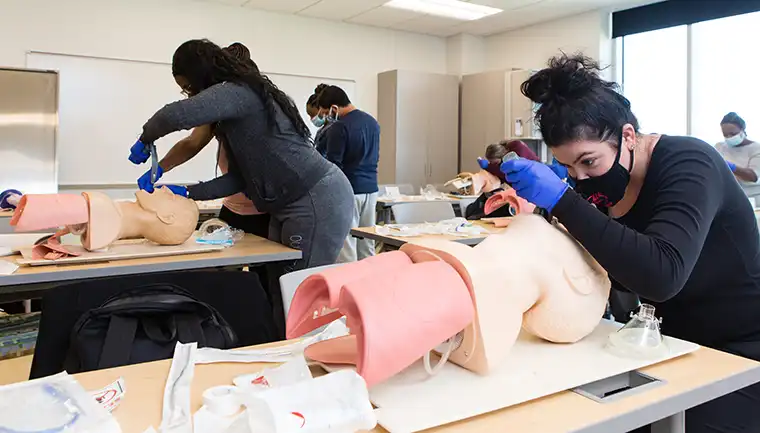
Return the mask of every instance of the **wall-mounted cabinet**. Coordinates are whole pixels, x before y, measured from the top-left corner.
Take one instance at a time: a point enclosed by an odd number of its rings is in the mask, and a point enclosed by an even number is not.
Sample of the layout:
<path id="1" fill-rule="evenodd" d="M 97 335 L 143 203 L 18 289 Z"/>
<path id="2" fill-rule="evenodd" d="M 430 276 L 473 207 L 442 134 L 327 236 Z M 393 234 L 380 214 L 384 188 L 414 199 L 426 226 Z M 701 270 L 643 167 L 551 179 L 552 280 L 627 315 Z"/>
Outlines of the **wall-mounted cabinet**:
<path id="1" fill-rule="evenodd" d="M 428 184 L 441 184 L 455 177 L 458 172 L 459 102 L 459 80 L 458 76 L 398 70 L 378 73 L 378 121 L 381 127 L 380 159 L 378 169 L 379 184 L 411 184 L 417 189 Z"/>
<path id="2" fill-rule="evenodd" d="M 542 143 L 537 126 L 533 120 L 534 103 L 520 93 L 520 85 L 531 75 L 532 71 L 522 70 L 500 70 L 462 76 L 461 86 L 461 122 L 460 155 L 459 165 L 460 171 L 478 171 L 477 158 L 484 155 L 487 145 L 507 139 L 522 139 L 545 161 L 547 153 Z"/>

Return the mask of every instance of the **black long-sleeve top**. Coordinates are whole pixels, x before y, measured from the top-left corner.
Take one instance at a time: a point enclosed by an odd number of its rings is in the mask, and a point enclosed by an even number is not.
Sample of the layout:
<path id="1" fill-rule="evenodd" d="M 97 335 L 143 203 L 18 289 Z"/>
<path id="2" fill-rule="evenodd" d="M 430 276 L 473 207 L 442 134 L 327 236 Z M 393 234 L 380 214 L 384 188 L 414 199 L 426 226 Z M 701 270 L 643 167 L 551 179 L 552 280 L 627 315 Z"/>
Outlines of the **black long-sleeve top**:
<path id="1" fill-rule="evenodd" d="M 695 138 L 662 136 L 654 149 L 642 189 L 632 209 L 621 218 L 613 219 L 597 209 L 572 190 L 568 190 L 553 209 L 553 214 L 608 272 L 614 288 L 632 291 L 656 307 L 656 314 L 663 318 L 662 333 L 719 349 L 733 343 L 760 342 L 760 236 L 753 210 L 747 198 L 723 159 L 709 144 Z"/>

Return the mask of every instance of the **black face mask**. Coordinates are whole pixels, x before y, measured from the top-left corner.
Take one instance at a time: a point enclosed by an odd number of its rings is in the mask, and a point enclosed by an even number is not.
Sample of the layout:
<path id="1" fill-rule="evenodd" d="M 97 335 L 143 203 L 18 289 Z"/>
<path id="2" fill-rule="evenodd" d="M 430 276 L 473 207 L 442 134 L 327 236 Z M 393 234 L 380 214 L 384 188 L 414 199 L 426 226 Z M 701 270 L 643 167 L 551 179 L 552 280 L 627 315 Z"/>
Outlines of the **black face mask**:
<path id="1" fill-rule="evenodd" d="M 615 160 L 611 168 L 607 172 L 602 175 L 579 180 L 574 180 L 576 185 L 574 189 L 584 197 L 588 201 L 598 207 L 608 208 L 613 206 L 619 202 L 624 196 L 628 184 L 630 180 L 630 174 L 633 164 L 634 152 L 630 150 L 630 164 L 628 170 L 619 164 L 619 160 L 623 147 L 622 131 L 620 135 L 619 146 Z"/>

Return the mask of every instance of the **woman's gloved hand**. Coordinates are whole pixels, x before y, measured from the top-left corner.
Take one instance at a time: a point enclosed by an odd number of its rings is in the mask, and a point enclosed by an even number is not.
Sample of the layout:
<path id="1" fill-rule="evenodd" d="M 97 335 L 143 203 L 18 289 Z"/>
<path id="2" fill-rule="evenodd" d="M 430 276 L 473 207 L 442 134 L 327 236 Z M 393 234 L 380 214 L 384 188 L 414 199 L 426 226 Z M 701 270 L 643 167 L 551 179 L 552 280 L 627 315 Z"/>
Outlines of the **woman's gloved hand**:
<path id="1" fill-rule="evenodd" d="M 735 172 L 737 167 L 737 165 L 736 164 L 731 162 L 727 160 L 726 161 L 726 162 L 728 166 L 731 171 L 731 172 Z"/>
<path id="2" fill-rule="evenodd" d="M 505 174 L 507 183 L 511 185 L 515 190 L 517 195 L 540 208 L 546 209 L 550 213 L 569 186 L 558 177 L 549 166 L 542 163 L 525 159 L 505 161 L 501 165 L 501 171 Z"/>
<path id="3" fill-rule="evenodd" d="M 154 183 L 151 178 L 152 174 L 152 170 L 149 170 L 141 176 L 137 181 L 139 189 L 144 190 L 150 193 L 154 192 Z M 164 173 L 162 167 L 158 164 L 155 181 L 157 181 L 161 178 Z"/>
<path id="4" fill-rule="evenodd" d="M 138 140 L 130 149 L 130 153 L 129 160 L 134 164 L 138 165 L 146 162 L 150 156 L 150 150 L 142 141 Z"/>
<path id="5" fill-rule="evenodd" d="M 188 197 L 188 192 L 187 187 L 178 185 L 162 185 L 161 188 L 166 188 L 168 189 L 175 194 L 184 197 Z"/>
<path id="6" fill-rule="evenodd" d="M 563 165 L 558 162 L 559 161 L 554 160 L 549 166 L 550 169 L 561 179 L 566 179 L 568 176 L 568 169 Z"/>

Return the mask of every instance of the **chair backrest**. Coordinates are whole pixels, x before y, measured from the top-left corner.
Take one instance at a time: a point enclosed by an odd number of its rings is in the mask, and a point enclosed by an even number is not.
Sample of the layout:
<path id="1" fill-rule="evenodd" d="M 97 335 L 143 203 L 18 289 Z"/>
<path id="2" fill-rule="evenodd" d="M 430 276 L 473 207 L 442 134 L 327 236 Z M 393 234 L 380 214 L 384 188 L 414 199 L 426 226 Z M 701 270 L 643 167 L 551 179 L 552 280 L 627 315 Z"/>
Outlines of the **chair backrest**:
<path id="1" fill-rule="evenodd" d="M 409 224 L 429 222 L 437 222 L 443 220 L 450 219 L 455 217 L 455 213 L 451 202 L 426 202 L 404 203 L 393 205 L 392 210 L 395 222 L 399 224 Z"/>
<path id="2" fill-rule="evenodd" d="M 286 321 L 292 300 L 298 287 L 307 277 L 320 271 L 340 265 L 341 264 L 332 264 L 317 267 L 309 268 L 288 273 L 281 276 L 279 280 L 284 314 Z"/>
<path id="3" fill-rule="evenodd" d="M 460 215 L 457 216 L 465 217 L 467 207 L 471 204 L 473 203 L 478 199 L 474 198 L 465 198 L 459 200 L 458 204 L 460 211 Z"/>
<path id="4" fill-rule="evenodd" d="M 414 195 L 415 193 L 413 186 L 410 184 L 388 184 L 384 185 L 379 185 L 379 193 L 378 195 L 382 196 L 386 194 L 386 187 L 394 187 L 398 188 L 400 194 L 405 195 Z"/>

